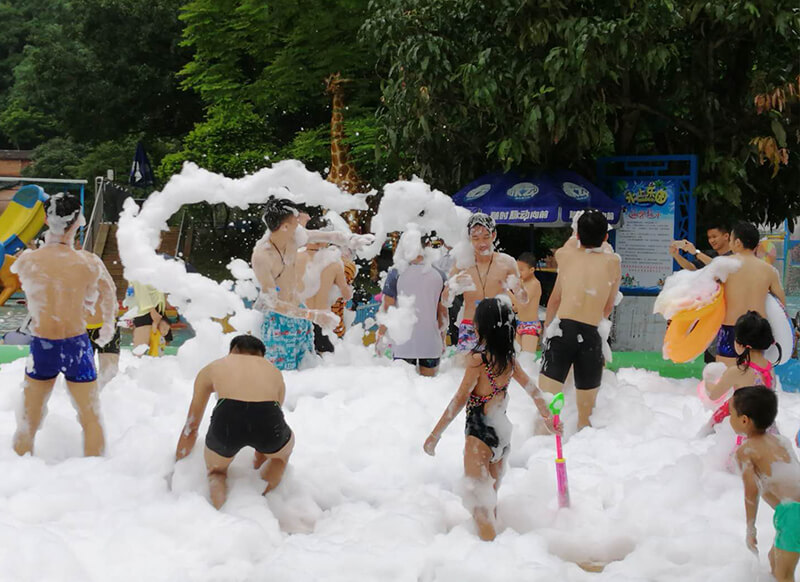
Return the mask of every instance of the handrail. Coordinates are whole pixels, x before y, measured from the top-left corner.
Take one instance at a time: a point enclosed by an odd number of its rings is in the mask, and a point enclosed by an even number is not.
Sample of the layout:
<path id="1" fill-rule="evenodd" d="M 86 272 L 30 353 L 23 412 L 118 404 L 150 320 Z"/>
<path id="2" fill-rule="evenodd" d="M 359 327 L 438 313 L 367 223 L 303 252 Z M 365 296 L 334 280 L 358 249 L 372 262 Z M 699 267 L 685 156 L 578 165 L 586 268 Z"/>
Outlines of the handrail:
<path id="1" fill-rule="evenodd" d="M 103 220 L 105 179 L 102 177 L 95 177 L 95 198 L 92 213 L 86 229 L 86 236 L 83 243 L 83 249 L 92 252 L 100 226 Z"/>
<path id="2" fill-rule="evenodd" d="M 180 249 L 181 239 L 183 235 L 185 219 L 186 215 L 185 208 L 181 215 L 181 219 L 176 245 L 175 251 L 173 256 L 179 259 L 180 255 Z"/>

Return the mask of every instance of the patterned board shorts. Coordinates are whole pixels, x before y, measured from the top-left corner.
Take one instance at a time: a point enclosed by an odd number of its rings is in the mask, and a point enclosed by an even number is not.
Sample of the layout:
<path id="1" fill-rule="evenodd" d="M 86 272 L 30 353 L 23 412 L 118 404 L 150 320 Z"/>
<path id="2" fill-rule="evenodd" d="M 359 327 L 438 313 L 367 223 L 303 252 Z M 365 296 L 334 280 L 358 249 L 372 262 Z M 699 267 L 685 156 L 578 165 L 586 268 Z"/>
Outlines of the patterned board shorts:
<path id="1" fill-rule="evenodd" d="M 309 320 L 287 316 L 282 314 L 270 311 L 265 313 L 265 317 L 262 326 L 262 339 L 266 348 L 265 357 L 273 363 L 279 370 L 296 370 L 306 353 L 314 353 L 313 332 L 313 324 Z"/>
<path id="2" fill-rule="evenodd" d="M 517 334 L 523 336 L 528 335 L 537 337 L 541 337 L 542 327 L 542 323 L 539 321 L 518 321 L 517 326 Z"/>
<path id="3" fill-rule="evenodd" d="M 462 353 L 470 352 L 477 346 L 478 340 L 477 333 L 471 320 L 463 319 L 459 325 L 458 335 L 457 352 Z"/>

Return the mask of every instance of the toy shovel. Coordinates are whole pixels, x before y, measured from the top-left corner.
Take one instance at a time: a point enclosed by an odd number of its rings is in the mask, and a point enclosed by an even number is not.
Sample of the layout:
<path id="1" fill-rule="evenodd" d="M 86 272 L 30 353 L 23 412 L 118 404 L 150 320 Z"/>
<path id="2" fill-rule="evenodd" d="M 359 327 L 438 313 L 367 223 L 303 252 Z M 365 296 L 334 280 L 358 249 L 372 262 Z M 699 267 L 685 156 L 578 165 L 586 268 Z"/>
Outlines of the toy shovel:
<path id="1" fill-rule="evenodd" d="M 556 433 L 556 437 L 557 457 L 555 461 L 557 478 L 559 507 L 570 507 L 570 502 L 566 466 L 562 448 L 562 438 L 560 434 Z M 559 422 L 559 415 L 564 405 L 564 394 L 561 392 L 554 397 L 548 406 L 554 417 L 554 428 L 558 428 Z"/>

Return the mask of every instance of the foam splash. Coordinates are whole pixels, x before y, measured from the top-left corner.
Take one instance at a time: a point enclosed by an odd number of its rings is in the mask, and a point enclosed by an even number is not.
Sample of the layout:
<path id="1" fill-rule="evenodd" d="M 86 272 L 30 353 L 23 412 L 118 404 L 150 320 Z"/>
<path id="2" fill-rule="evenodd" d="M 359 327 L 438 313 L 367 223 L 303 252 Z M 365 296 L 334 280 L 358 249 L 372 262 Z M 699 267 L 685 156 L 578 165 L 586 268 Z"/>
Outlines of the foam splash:
<path id="1" fill-rule="evenodd" d="M 668 320 L 672 319 L 678 312 L 703 307 L 709 304 L 713 298 L 718 288 L 718 282 L 725 282 L 729 274 L 741 268 L 741 261 L 734 257 L 718 257 L 713 259 L 711 263 L 704 268 L 696 271 L 683 270 L 673 274 L 666 279 L 664 287 L 656 299 L 653 309 L 653 313 L 658 313 Z"/>

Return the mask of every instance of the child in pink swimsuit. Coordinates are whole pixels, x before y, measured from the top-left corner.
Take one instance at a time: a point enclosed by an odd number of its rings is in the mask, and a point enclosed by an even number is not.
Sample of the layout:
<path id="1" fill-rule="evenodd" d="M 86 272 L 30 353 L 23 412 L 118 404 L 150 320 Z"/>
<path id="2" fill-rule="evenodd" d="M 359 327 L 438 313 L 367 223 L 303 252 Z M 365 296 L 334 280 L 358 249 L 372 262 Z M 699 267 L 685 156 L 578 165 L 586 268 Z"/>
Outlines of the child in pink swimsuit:
<path id="1" fill-rule="evenodd" d="M 735 326 L 735 338 L 734 345 L 737 355 L 736 365 L 729 367 L 715 384 L 706 386 L 707 394 L 712 401 L 721 397 L 731 389 L 735 390 L 742 387 L 756 385 L 761 385 L 773 390 L 775 386 L 775 378 L 772 365 L 764 356 L 764 351 L 774 343 L 774 337 L 769 322 L 755 311 L 749 311 L 738 319 Z M 730 414 L 730 400 L 728 400 L 715 411 L 708 426 L 710 428 L 726 419 Z"/>

